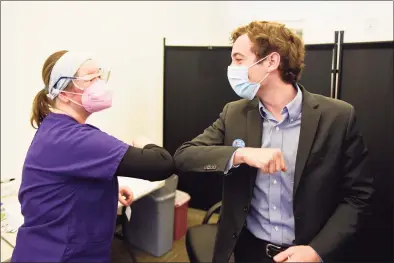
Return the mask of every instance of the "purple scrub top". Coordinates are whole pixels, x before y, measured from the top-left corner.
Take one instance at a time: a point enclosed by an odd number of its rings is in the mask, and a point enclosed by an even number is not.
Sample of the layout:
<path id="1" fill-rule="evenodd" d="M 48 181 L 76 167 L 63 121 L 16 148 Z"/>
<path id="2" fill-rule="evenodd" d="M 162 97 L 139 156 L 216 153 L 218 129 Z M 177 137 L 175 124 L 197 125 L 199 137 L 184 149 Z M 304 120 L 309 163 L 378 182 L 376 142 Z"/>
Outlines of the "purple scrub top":
<path id="1" fill-rule="evenodd" d="M 16 243 L 11 262 L 109 262 L 111 244 L 115 229 L 117 212 L 118 196 L 118 182 L 115 173 L 120 162 L 129 146 L 121 141 L 103 132 L 91 125 L 79 123 L 67 115 L 51 113 L 45 118 L 37 131 L 28 151 L 23 168 L 22 179 L 19 195 L 24 222 L 18 231 Z"/>

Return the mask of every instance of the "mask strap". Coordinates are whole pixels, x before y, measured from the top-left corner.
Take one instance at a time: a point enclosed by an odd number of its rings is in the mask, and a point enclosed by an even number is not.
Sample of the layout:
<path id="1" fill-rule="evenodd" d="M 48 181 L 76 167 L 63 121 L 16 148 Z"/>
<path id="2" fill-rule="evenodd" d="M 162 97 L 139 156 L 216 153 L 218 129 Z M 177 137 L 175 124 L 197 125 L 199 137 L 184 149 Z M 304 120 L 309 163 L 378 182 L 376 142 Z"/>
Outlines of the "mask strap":
<path id="1" fill-rule="evenodd" d="M 248 67 L 249 68 L 259 63 L 268 57 L 270 55 L 267 55 L 267 56 L 259 60 Z"/>
<path id="2" fill-rule="evenodd" d="M 82 93 L 77 93 L 65 91 L 61 91 L 61 94 L 60 92 L 59 97 L 60 95 L 63 96 L 63 95 L 62 93 L 67 93 L 77 95 L 82 95 Z M 75 104 L 80 106 L 83 107 L 83 105 L 82 105 L 79 103 L 78 103 L 72 99 L 71 99 L 67 97 L 67 99 L 74 103 Z"/>
<path id="3" fill-rule="evenodd" d="M 247 68 L 249 68 L 255 65 L 268 57 L 270 55 L 267 55 L 267 56 L 261 59 L 250 66 Z M 259 85 L 267 78 L 270 73 L 271 72 L 267 72 L 267 73 L 264 78 L 260 81 L 258 83 Z"/>
<path id="4" fill-rule="evenodd" d="M 267 74 L 265 76 L 259 83 L 260 84 L 269 76 L 270 72 L 267 72 Z"/>
<path id="5" fill-rule="evenodd" d="M 81 95 L 82 97 L 83 93 L 78 93 L 66 91 L 61 91 L 61 93 L 66 93 L 76 95 Z"/>

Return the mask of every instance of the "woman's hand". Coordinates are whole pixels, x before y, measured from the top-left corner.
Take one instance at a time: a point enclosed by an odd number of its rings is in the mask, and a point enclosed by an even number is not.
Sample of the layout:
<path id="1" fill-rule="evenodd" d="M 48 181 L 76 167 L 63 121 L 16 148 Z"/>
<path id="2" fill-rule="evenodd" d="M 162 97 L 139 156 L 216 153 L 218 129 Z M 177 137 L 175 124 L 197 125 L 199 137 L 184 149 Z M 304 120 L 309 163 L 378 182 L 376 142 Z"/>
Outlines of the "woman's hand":
<path id="1" fill-rule="evenodd" d="M 134 197 L 132 192 L 130 188 L 124 186 L 120 186 L 119 189 L 119 202 L 124 206 L 130 206 L 132 202 Z"/>

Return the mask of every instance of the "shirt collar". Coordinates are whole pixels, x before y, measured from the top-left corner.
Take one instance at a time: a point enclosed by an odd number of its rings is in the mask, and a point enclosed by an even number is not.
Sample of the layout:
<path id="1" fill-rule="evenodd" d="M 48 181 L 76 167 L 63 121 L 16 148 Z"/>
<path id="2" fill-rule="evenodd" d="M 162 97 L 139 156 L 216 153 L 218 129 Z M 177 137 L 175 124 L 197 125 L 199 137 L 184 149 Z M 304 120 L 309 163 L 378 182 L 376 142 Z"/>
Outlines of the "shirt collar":
<path id="1" fill-rule="evenodd" d="M 295 84 L 295 88 L 297 89 L 297 93 L 294 99 L 290 102 L 284 107 L 283 111 L 287 110 L 289 114 L 289 118 L 294 120 L 298 118 L 300 115 L 302 107 L 302 101 L 303 97 L 302 92 L 297 84 Z M 263 103 L 259 100 L 259 104 L 260 114 L 264 117 L 263 115 L 267 115 L 268 114 L 268 110 L 265 107 Z"/>

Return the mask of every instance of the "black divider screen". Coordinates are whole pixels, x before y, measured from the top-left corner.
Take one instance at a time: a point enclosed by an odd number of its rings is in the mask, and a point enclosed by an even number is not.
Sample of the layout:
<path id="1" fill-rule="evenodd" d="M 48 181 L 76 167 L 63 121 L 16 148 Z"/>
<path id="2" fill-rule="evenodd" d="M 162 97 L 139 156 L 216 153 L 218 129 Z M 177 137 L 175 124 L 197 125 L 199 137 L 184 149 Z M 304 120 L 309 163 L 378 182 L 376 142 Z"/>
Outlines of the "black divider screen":
<path id="1" fill-rule="evenodd" d="M 301 84 L 310 92 L 330 97 L 331 81 L 332 56 L 333 52 L 334 44 L 319 44 L 315 45 L 306 45 L 305 66 L 304 71 L 299 82 Z"/>
<path id="2" fill-rule="evenodd" d="M 227 67 L 231 62 L 231 47 L 215 47 L 211 48 L 197 47 L 176 47 L 166 46 L 165 50 L 164 73 L 164 128 L 163 132 L 164 142 L 164 147 L 173 154 L 182 143 L 192 139 L 202 132 L 217 119 L 224 106 L 228 102 L 239 99 L 230 86 L 227 79 Z M 322 45 L 307 45 L 305 62 L 306 66 L 300 83 L 304 85 L 310 92 L 330 96 L 331 65 L 333 44 L 326 44 Z M 207 209 L 215 203 L 221 200 L 221 175 L 209 174 L 187 173 L 189 174 L 180 174 L 179 188 L 191 194 L 192 198 L 190 205 L 197 208 Z"/>
<path id="3" fill-rule="evenodd" d="M 217 119 L 225 104 L 240 98 L 232 91 L 227 79 L 227 67 L 231 62 L 231 47 L 215 47 L 211 48 L 197 47 L 182 47 L 166 46 L 165 50 L 164 69 L 164 128 L 163 132 L 164 146 L 172 155 L 182 143 L 192 139 L 202 132 Z M 300 82 L 311 92 L 330 96 L 330 79 L 333 44 L 328 44 L 306 46 L 305 70 Z M 179 188 L 193 196 L 189 206 L 202 209 L 207 209 L 212 205 L 221 200 L 221 194 L 222 188 L 221 175 L 209 174 L 187 173 L 189 174 L 180 174 Z"/>
<path id="4" fill-rule="evenodd" d="M 172 154 L 184 142 L 192 139 L 200 133 L 217 119 L 225 104 L 230 101 L 239 99 L 233 91 L 230 86 L 227 79 L 227 67 L 231 62 L 231 47 L 214 48 L 210 49 L 201 47 L 175 47 L 167 46 L 165 50 L 164 110 L 164 145 Z"/>
<path id="5" fill-rule="evenodd" d="M 394 135 L 393 42 L 343 44 L 341 83 L 338 97 L 356 106 L 357 120 L 369 149 L 371 162 L 368 169 L 376 178 L 375 183 L 377 191 L 373 204 L 373 217 L 368 226 L 368 230 L 357 238 L 365 245 L 347 251 L 362 260 L 393 262 L 392 254 L 393 240 L 393 217 Z M 215 121 L 226 103 L 238 99 L 228 83 L 226 72 L 227 67 L 230 63 L 230 47 L 215 47 L 211 49 L 199 47 L 165 47 L 164 96 L 164 145 L 172 154 L 184 142 L 192 139 Z M 311 92 L 330 97 L 333 44 L 306 45 L 305 69 L 300 82 Z M 191 194 L 191 207 L 206 209 L 221 200 L 222 183 L 220 174 L 205 174 L 189 173 L 180 175 L 179 188 Z"/>
<path id="6" fill-rule="evenodd" d="M 365 43 L 343 44 L 342 84 L 339 93 L 339 99 L 346 101 L 353 105 L 356 110 L 357 120 L 369 149 L 369 154 L 371 162 L 368 168 L 370 173 L 375 175 L 375 183 L 377 190 L 374 201 L 373 218 L 368 226 L 369 230 L 365 238 L 366 242 L 364 251 L 358 251 L 368 253 L 371 261 L 385 260 L 393 262 L 392 254 L 393 244 L 393 216 L 394 140 L 394 116 L 393 49 L 393 42 Z"/>
<path id="7" fill-rule="evenodd" d="M 166 46 L 165 49 L 164 97 L 164 129 L 163 133 L 164 141 L 164 146 L 172 155 L 180 145 L 184 142 L 192 139 L 201 133 L 216 120 L 226 103 L 239 99 L 230 86 L 227 79 L 227 68 L 231 61 L 231 47 L 213 47 L 212 49 L 200 47 L 176 47 Z M 191 196 L 190 206 L 202 209 L 207 209 L 215 203 L 221 200 L 222 182 L 222 176 L 217 174 L 210 174 L 188 173 L 186 174 L 179 174 L 179 188 L 184 191 L 188 192 Z"/>

